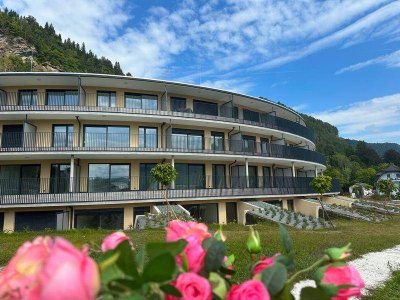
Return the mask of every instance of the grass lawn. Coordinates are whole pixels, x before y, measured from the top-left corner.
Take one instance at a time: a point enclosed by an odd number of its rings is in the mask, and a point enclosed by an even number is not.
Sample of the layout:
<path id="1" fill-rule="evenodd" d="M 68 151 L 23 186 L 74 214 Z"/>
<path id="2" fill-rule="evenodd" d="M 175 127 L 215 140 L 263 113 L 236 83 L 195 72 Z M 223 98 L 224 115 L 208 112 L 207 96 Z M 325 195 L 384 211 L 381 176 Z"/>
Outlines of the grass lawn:
<path id="1" fill-rule="evenodd" d="M 400 218 L 395 216 L 392 220 L 379 223 L 372 223 L 339 219 L 333 220 L 337 228 L 328 230 L 305 231 L 289 229 L 296 251 L 297 268 L 302 268 L 313 262 L 321 256 L 324 249 L 333 246 L 342 246 L 349 242 L 352 242 L 353 255 L 352 259 L 369 252 L 382 250 L 400 244 Z M 87 243 L 94 249 L 99 249 L 102 238 L 110 232 L 105 230 L 72 230 L 66 231 L 23 232 L 10 234 L 0 234 L 0 266 L 5 265 L 19 246 L 26 240 L 30 240 L 38 235 L 62 236 L 68 239 L 78 246 Z M 244 246 L 248 235 L 248 227 L 230 223 L 223 228 L 227 238 L 228 251 L 235 254 L 236 258 L 235 268 L 237 272 L 234 279 L 242 280 L 248 276 L 250 266 L 247 253 Z M 262 254 L 269 256 L 281 250 L 281 244 L 277 224 L 266 223 L 255 226 L 260 234 L 264 250 Z M 163 229 L 158 230 L 128 231 L 136 247 L 141 247 L 147 242 L 164 240 L 166 235 Z M 212 231 L 218 229 L 217 225 L 210 225 Z M 400 275 L 397 275 L 397 285 L 400 280 Z M 393 299 L 382 297 L 378 299 Z"/>

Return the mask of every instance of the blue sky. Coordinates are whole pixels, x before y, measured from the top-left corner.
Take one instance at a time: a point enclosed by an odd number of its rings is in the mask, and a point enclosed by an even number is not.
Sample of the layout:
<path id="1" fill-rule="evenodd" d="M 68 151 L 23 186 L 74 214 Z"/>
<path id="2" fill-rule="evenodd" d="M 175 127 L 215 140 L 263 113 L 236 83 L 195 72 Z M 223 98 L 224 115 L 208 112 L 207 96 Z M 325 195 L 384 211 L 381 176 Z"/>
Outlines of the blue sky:
<path id="1" fill-rule="evenodd" d="M 33 15 L 40 23 L 51 22 L 64 39 L 68 37 L 79 42 L 85 42 L 86 48 L 121 63 L 124 71 L 139 77 L 150 77 L 187 82 L 233 90 L 256 96 L 263 96 L 282 103 L 336 125 L 343 137 L 362 139 L 371 142 L 400 142 L 400 1 L 386 0 L 301 1 L 259 0 L 164 1 L 160 0 L 135 1 L 81 0 L 0 0 L 0 6 L 11 8 L 23 15 Z"/>

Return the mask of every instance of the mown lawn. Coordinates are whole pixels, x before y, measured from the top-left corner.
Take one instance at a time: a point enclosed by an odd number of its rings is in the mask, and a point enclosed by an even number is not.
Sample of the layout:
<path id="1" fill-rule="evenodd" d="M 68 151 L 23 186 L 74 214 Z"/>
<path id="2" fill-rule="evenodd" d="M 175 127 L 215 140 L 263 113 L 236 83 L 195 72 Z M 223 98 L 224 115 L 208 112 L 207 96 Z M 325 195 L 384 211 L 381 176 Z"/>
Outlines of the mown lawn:
<path id="1" fill-rule="evenodd" d="M 289 229 L 296 251 L 297 268 L 302 268 L 310 264 L 321 256 L 324 249 L 333 246 L 342 246 L 350 242 L 352 243 L 353 255 L 352 259 L 371 251 L 379 251 L 400 244 L 400 218 L 396 217 L 389 221 L 378 223 L 370 223 L 359 221 L 352 221 L 340 219 L 335 220 L 336 229 L 327 230 L 305 231 Z M 72 230 L 68 231 L 21 232 L 10 234 L 0 234 L 0 266 L 5 265 L 19 246 L 26 240 L 30 240 L 39 235 L 62 236 L 68 239 L 78 246 L 88 243 L 94 249 L 99 249 L 102 238 L 110 232 L 105 230 Z M 228 251 L 235 254 L 236 258 L 235 268 L 237 272 L 234 279 L 242 280 L 248 276 L 249 266 L 249 256 L 244 248 L 248 233 L 248 227 L 235 224 L 230 224 L 223 227 L 227 239 Z M 260 234 L 264 250 L 262 254 L 269 256 L 282 250 L 277 225 L 270 223 L 256 225 L 256 227 Z M 147 242 L 165 240 L 165 230 L 159 230 L 128 231 L 136 247 L 140 248 Z M 210 225 L 212 231 L 217 229 L 218 225 Z M 96 256 L 99 251 L 94 251 L 92 256 Z"/>

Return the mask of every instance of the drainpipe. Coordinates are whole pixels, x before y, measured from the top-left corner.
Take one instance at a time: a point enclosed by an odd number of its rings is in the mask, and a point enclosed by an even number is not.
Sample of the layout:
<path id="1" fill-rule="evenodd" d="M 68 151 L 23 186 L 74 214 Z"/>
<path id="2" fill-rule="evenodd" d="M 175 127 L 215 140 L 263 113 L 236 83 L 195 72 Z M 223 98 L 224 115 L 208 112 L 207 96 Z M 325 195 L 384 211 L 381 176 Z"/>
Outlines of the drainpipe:
<path id="1" fill-rule="evenodd" d="M 79 125 L 78 128 L 78 147 L 80 147 L 80 143 L 81 131 L 81 123 L 78 115 L 77 117 L 76 115 L 76 119 Z"/>
<path id="2" fill-rule="evenodd" d="M 235 163 L 236 165 L 237 160 L 235 160 L 235 161 L 229 164 L 228 167 L 229 174 L 230 176 L 229 175 L 230 181 L 230 186 L 232 189 L 232 179 L 231 172 L 231 168 Z"/>

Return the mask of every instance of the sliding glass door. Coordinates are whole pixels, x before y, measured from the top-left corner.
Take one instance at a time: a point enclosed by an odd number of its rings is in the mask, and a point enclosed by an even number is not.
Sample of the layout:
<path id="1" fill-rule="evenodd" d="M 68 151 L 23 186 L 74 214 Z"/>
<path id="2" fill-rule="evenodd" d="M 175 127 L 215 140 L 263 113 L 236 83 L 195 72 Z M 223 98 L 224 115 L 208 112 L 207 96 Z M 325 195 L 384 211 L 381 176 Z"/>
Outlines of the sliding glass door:
<path id="1" fill-rule="evenodd" d="M 177 178 L 175 182 L 175 189 L 200 189 L 205 188 L 205 168 L 203 164 L 185 164 L 179 163 L 174 165 L 178 173 Z"/>
<path id="2" fill-rule="evenodd" d="M 88 189 L 89 192 L 105 192 L 126 191 L 130 190 L 130 164 L 89 164 L 89 168 Z"/>

